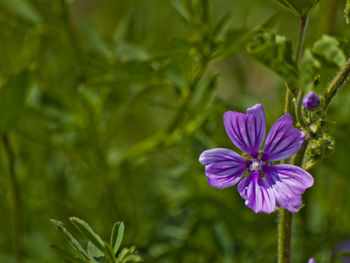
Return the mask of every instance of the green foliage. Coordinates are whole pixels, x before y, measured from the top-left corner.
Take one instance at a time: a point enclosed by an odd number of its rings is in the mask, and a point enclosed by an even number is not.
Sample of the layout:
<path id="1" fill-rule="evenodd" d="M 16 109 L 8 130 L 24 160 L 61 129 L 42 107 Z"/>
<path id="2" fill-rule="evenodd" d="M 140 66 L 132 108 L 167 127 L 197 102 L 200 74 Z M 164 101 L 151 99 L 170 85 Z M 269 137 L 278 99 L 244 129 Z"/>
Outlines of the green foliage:
<path id="1" fill-rule="evenodd" d="M 346 22 L 349 26 L 350 22 L 350 0 L 346 0 L 346 4 L 345 6 L 344 13 L 346 21 Z"/>
<path id="2" fill-rule="evenodd" d="M 34 23 L 39 23 L 43 20 L 41 16 L 37 11 L 30 3 L 29 1 L 25 0 L 0 0 L 0 5 L 4 6 L 6 8 L 23 19 Z"/>
<path id="3" fill-rule="evenodd" d="M 277 2 L 283 6 L 296 15 L 302 17 L 307 16 L 315 6 L 316 6 L 319 1 L 320 0 L 277 0 Z"/>
<path id="4" fill-rule="evenodd" d="M 248 44 L 247 48 L 247 52 L 260 62 L 275 72 L 279 75 L 286 80 L 291 82 L 295 81 L 297 76 L 297 72 L 296 65 L 293 59 L 293 55 L 291 41 L 284 36 L 277 35 L 271 32 L 267 31 L 259 31 L 254 37 L 252 41 Z"/>
<path id="5" fill-rule="evenodd" d="M 340 68 L 344 66 L 346 62 L 346 57 L 344 53 L 339 46 L 339 43 L 337 39 L 333 37 L 326 35 L 324 35 L 314 44 L 313 49 L 313 53 L 317 55 L 321 56 L 328 62 Z"/>
<path id="6" fill-rule="evenodd" d="M 74 252 L 64 250 L 59 247 L 54 245 L 54 247 L 59 249 L 67 258 L 70 262 L 102 263 L 100 262 L 109 263 L 142 262 L 141 257 L 135 254 L 135 247 L 128 248 L 124 248 L 119 252 L 119 248 L 123 238 L 124 230 L 124 224 L 120 222 L 115 223 L 111 235 L 111 241 L 115 239 L 115 243 L 111 244 L 104 242 L 84 220 L 71 216 L 70 221 L 88 240 L 86 251 L 65 227 L 63 223 L 57 220 L 50 220 L 64 236 L 74 250 Z M 114 228 L 119 225 L 118 229 Z"/>

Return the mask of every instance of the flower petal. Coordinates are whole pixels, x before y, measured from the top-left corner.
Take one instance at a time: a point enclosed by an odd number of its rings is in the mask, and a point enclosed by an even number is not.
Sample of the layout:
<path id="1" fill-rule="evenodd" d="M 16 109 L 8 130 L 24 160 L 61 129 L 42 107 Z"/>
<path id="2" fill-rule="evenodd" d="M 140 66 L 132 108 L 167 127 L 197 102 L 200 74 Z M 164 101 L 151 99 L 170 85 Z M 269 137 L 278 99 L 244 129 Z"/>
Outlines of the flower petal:
<path id="1" fill-rule="evenodd" d="M 310 258 L 308 262 L 309 263 L 317 263 L 315 259 L 314 258 Z"/>
<path id="2" fill-rule="evenodd" d="M 224 114 L 224 125 L 227 133 L 232 142 L 241 150 L 249 154 L 253 157 L 256 158 L 258 155 L 259 150 L 264 140 L 266 133 L 266 125 L 264 109 L 261 104 L 257 104 L 252 107 L 247 109 L 247 114 L 229 111 Z"/>
<path id="3" fill-rule="evenodd" d="M 272 191 L 271 185 L 269 185 L 267 181 L 260 177 L 259 172 L 252 172 L 249 176 L 245 177 L 238 185 L 238 190 L 242 198 L 245 199 L 245 205 L 250 208 L 256 213 L 263 212 L 268 213 L 272 213 L 275 209 L 275 197 Z"/>
<path id="4" fill-rule="evenodd" d="M 222 148 L 218 148 L 205 151 L 201 154 L 199 160 L 201 164 L 205 165 L 205 170 L 208 183 L 210 186 L 221 189 L 229 187 L 235 185 L 241 178 L 247 168 L 248 168 L 249 162 L 244 159 L 239 155 L 235 152 L 231 150 Z"/>
<path id="5" fill-rule="evenodd" d="M 265 161 L 276 161 L 285 159 L 290 157 L 298 151 L 302 145 L 305 139 L 305 133 L 293 127 L 293 120 L 291 114 L 285 114 L 278 120 L 274 123 L 269 132 L 267 136 L 263 153 L 262 159 Z"/>
<path id="6" fill-rule="evenodd" d="M 268 181 L 271 186 L 277 202 L 281 207 L 286 209 L 292 212 L 297 212 L 302 204 L 301 194 L 303 194 L 305 190 L 313 185 L 314 180 L 312 176 L 307 172 L 301 168 L 293 165 L 285 164 L 281 164 L 272 166 L 264 165 L 262 168 L 267 181 Z"/>

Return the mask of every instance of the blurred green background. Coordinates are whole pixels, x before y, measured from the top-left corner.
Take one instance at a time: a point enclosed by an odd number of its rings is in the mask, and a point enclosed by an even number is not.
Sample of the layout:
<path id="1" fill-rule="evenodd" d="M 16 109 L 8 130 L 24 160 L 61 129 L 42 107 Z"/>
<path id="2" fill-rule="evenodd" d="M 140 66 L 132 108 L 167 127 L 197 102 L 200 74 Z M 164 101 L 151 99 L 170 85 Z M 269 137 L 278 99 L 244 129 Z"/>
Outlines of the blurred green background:
<path id="1" fill-rule="evenodd" d="M 25 262 L 67 262 L 49 246 L 49 242 L 64 244 L 64 240 L 48 219 L 54 218 L 66 222 L 69 229 L 68 217 L 77 216 L 87 220 L 106 240 L 115 221 L 125 221 L 126 229 L 123 246 L 135 245 L 145 262 L 183 263 L 216 262 L 275 262 L 277 240 L 277 214 L 256 214 L 245 206 L 235 187 L 223 190 L 214 189 L 207 185 L 203 168 L 197 160 L 203 150 L 216 147 L 234 148 L 224 131 L 222 116 L 226 110 L 242 111 L 258 102 L 264 105 L 269 127 L 283 112 L 285 88 L 284 80 L 245 53 L 246 45 L 256 30 L 267 21 L 271 30 L 290 39 L 295 47 L 299 24 L 299 19 L 272 0 L 209 0 L 209 6 L 205 6 L 205 1 L 195 1 L 190 18 L 177 1 L 159 0 L 0 0 L 0 132 L 2 139 L 0 150 L 0 262 L 14 263 L 14 205 L 13 177 L 18 179 L 20 222 L 18 233 Z M 350 186 L 349 181 L 350 87 L 345 86 L 330 108 L 327 121 L 328 132 L 336 141 L 335 151 L 311 170 L 316 184 L 303 195 L 305 206 L 293 219 L 293 262 L 305 262 L 313 255 L 320 263 L 328 261 L 336 244 L 350 237 Z M 311 13 L 305 44 L 308 49 L 324 34 L 337 36 L 346 57 L 350 56 L 350 28 L 346 25 L 343 13 L 345 1 L 323 0 Z M 323 67 L 318 92 L 324 89 L 339 69 L 335 65 Z"/>

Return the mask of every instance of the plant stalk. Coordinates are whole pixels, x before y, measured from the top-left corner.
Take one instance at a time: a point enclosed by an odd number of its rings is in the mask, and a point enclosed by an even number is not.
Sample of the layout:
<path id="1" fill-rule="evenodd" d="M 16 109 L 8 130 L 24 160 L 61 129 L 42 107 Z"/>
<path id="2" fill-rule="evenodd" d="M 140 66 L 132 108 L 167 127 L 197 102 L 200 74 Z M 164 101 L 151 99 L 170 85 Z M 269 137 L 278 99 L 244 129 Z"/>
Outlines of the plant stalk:
<path id="1" fill-rule="evenodd" d="M 278 234 L 278 263 L 290 263 L 291 245 L 291 240 L 292 218 L 292 213 L 280 207 L 279 213 Z M 305 16 L 300 18 L 301 20 L 295 56 L 297 67 L 301 57 L 303 44 L 305 36 L 308 19 L 309 17 Z M 287 89 L 285 105 L 285 113 L 290 113 L 291 111 L 292 89 L 291 91 L 290 85 L 287 84 Z M 308 143 L 309 142 L 304 142 L 302 148 L 295 157 L 298 161 L 303 159 Z M 296 95 L 300 96 L 300 90 Z M 298 120 L 299 118 L 302 116 L 298 116 Z M 297 161 L 293 159 L 293 162 Z M 301 156 L 298 155 L 300 152 Z M 301 163 L 295 165 L 300 165 Z"/>
<path id="2" fill-rule="evenodd" d="M 15 156 L 12 148 L 9 141 L 8 135 L 4 134 L 2 140 L 7 157 L 8 161 L 10 180 L 10 186 L 12 194 L 13 210 L 13 242 L 15 253 L 16 263 L 21 263 L 23 255 L 22 244 L 22 240 L 21 217 L 21 205 L 20 188 L 19 184 L 18 179 L 15 172 Z"/>
<path id="3" fill-rule="evenodd" d="M 279 241 L 278 248 L 278 262 L 281 263 L 289 263 L 290 261 L 290 257 L 291 237 L 292 215 L 292 213 L 280 207 L 279 214 L 278 236 Z"/>
<path id="4" fill-rule="evenodd" d="M 345 83 L 347 81 L 350 74 L 350 60 L 349 58 L 344 67 L 338 74 L 334 79 L 330 85 L 327 89 L 324 95 L 323 111 L 324 110 L 325 111 L 330 103 L 333 99 L 340 89 Z"/>
<path id="5" fill-rule="evenodd" d="M 308 21 L 308 17 L 306 16 L 302 16 L 304 17 L 301 17 L 300 29 L 299 32 L 297 45 L 296 54 L 296 63 L 298 66 L 302 53 L 302 49 L 305 37 L 306 30 Z"/>

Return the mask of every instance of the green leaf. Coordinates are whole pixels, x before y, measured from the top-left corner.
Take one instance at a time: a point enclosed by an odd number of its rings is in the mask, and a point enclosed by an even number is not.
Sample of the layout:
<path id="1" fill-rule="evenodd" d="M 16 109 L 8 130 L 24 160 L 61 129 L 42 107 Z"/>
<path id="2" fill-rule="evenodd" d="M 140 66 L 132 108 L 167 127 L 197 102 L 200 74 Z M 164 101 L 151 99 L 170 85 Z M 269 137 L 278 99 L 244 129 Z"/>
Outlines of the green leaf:
<path id="1" fill-rule="evenodd" d="M 127 248 L 123 248 L 119 254 L 118 253 L 118 258 L 119 262 L 123 262 L 123 261 L 129 253 L 129 249 Z"/>
<path id="2" fill-rule="evenodd" d="M 256 32 L 264 28 L 268 28 L 273 25 L 276 21 L 277 15 L 273 14 L 269 18 L 259 25 L 253 30 L 247 30 L 246 28 L 230 29 L 232 30 L 224 29 L 225 34 L 220 36 L 220 35 L 217 36 L 218 44 L 217 42 L 216 52 L 214 56 L 216 58 L 223 59 L 227 57 L 231 56 L 245 48 L 248 42 L 252 39 Z M 219 24 L 218 25 L 218 32 L 223 29 L 219 29 L 224 26 Z M 222 21 L 218 23 L 225 23 L 225 21 Z M 230 24 L 232 22 L 226 22 Z M 226 26 L 229 27 L 229 25 Z"/>
<path id="3" fill-rule="evenodd" d="M 123 263 L 128 262 L 133 259 L 136 259 L 140 261 L 134 261 L 136 262 L 140 262 L 141 260 L 141 258 L 136 255 L 133 255 L 137 257 L 132 257 L 129 259 L 128 260 L 128 256 L 131 256 L 135 251 L 135 247 L 133 246 L 129 248 L 125 248 L 119 253 L 118 258 L 118 262 L 119 262 Z"/>
<path id="4" fill-rule="evenodd" d="M 26 96 L 28 87 L 28 78 L 29 74 L 26 70 L 20 73 L 9 77 L 6 84 L 2 87 L 0 87 L 0 135 L 6 132 L 13 127 L 21 116 L 22 112 L 24 111 L 25 101 Z"/>
<path id="5" fill-rule="evenodd" d="M 92 259 L 86 252 L 80 244 L 71 234 L 65 227 L 65 226 L 62 222 L 57 220 L 51 219 L 50 221 L 55 225 L 58 230 L 62 233 L 68 242 L 73 248 L 76 251 L 84 258 L 89 260 L 93 260 Z"/>
<path id="6" fill-rule="evenodd" d="M 184 6 L 184 1 L 178 0 L 170 0 L 170 1 L 173 6 L 183 18 L 187 21 L 191 21 L 191 15 L 189 11 L 185 5 Z"/>
<path id="7" fill-rule="evenodd" d="M 344 53 L 340 47 L 337 39 L 328 35 L 323 35 L 314 45 L 312 50 L 314 54 L 315 54 L 324 58 L 328 62 L 339 67 L 340 68 L 344 66 L 346 62 L 346 57 Z"/>
<path id="8" fill-rule="evenodd" d="M 72 253 L 72 252 L 65 249 L 61 247 L 54 244 L 49 244 L 50 246 L 56 250 L 64 257 L 70 262 L 89 263 L 90 263 L 90 261 L 86 259 L 76 255 Z"/>
<path id="9" fill-rule="evenodd" d="M 115 53 L 120 60 L 121 62 L 138 61 L 145 61 L 151 58 L 151 55 L 142 47 L 136 44 L 128 42 L 122 41 L 121 41 L 116 44 L 115 51 Z"/>
<path id="10" fill-rule="evenodd" d="M 247 52 L 256 59 L 263 64 L 275 72 L 279 75 L 284 79 L 288 81 L 292 81 L 296 80 L 297 74 L 297 70 L 296 65 L 293 58 L 292 46 L 291 41 L 286 38 L 285 36 L 277 35 L 271 32 L 265 31 L 259 31 L 255 36 L 251 42 L 247 46 Z"/>
<path id="11" fill-rule="evenodd" d="M 28 1 L 24 0 L 0 0 L 0 3 L 6 8 L 16 14 L 22 18 L 31 22 L 38 23 L 42 22 L 42 18 L 41 16 L 33 7 Z"/>
<path id="12" fill-rule="evenodd" d="M 81 219 L 74 217 L 69 218 L 69 219 L 75 227 L 99 249 L 102 251 L 104 251 L 104 243 L 97 233 L 96 234 L 92 228 L 88 225 L 88 223 Z"/>
<path id="13" fill-rule="evenodd" d="M 346 0 L 346 5 L 344 11 L 344 13 L 346 21 L 347 24 L 350 25 L 350 0 Z"/>
<path id="14" fill-rule="evenodd" d="M 296 15 L 301 17 L 306 16 L 307 16 L 312 9 L 316 6 L 319 1 L 320 0 L 276 0 L 277 2 L 289 10 Z"/>
<path id="15" fill-rule="evenodd" d="M 117 222 L 113 225 L 110 242 L 110 246 L 113 247 L 113 250 L 115 254 L 117 253 L 120 247 L 122 240 L 123 240 L 124 232 L 125 227 L 123 222 Z"/>
<path id="16" fill-rule="evenodd" d="M 118 41 L 123 41 L 125 40 L 130 29 L 131 17 L 130 15 L 127 15 L 123 17 L 118 24 L 113 35 L 113 41 L 116 43 L 120 42 Z"/>
<path id="17" fill-rule="evenodd" d="M 140 256 L 136 255 L 129 255 L 127 256 L 126 256 L 124 260 L 123 259 L 122 263 L 133 262 L 141 262 L 142 260 L 142 259 Z"/>
<path id="18" fill-rule="evenodd" d="M 109 46 L 109 45 L 102 36 L 100 32 L 94 27 L 88 24 L 89 23 L 83 23 L 81 27 L 81 31 L 82 31 L 86 40 L 87 45 L 91 51 L 96 52 L 108 59 L 111 59 L 113 56 L 113 48 Z"/>
<path id="19" fill-rule="evenodd" d="M 96 259 L 97 258 L 103 257 L 105 255 L 104 252 L 99 249 L 90 241 L 89 241 L 87 245 L 87 251 L 88 255 Z"/>

